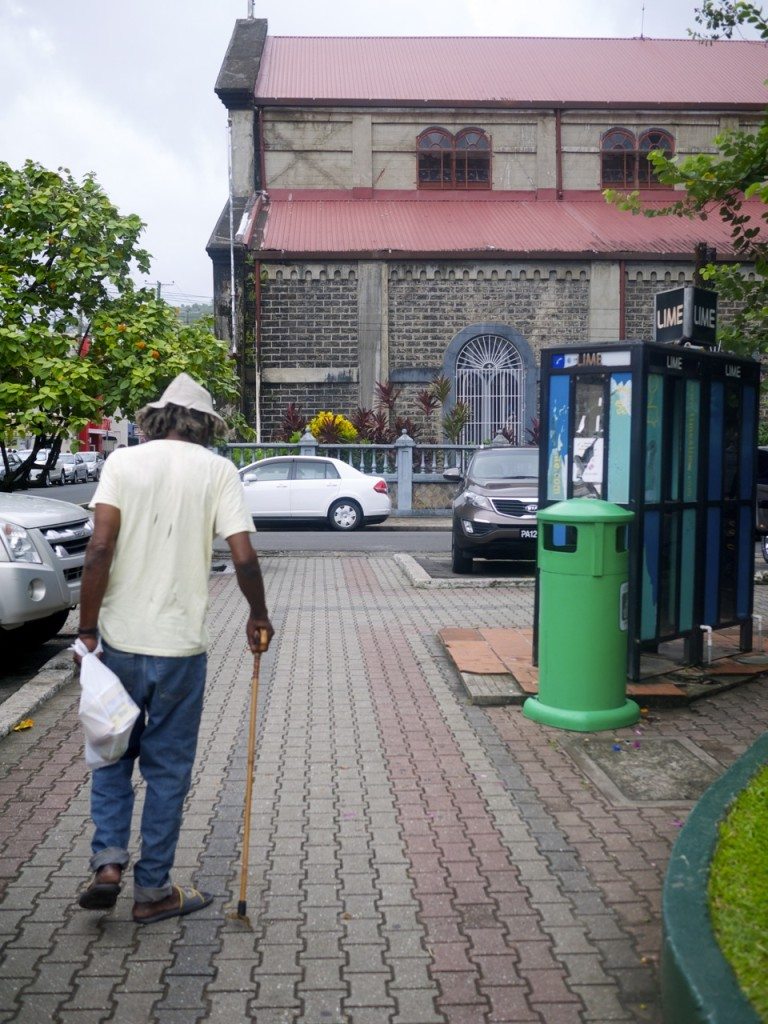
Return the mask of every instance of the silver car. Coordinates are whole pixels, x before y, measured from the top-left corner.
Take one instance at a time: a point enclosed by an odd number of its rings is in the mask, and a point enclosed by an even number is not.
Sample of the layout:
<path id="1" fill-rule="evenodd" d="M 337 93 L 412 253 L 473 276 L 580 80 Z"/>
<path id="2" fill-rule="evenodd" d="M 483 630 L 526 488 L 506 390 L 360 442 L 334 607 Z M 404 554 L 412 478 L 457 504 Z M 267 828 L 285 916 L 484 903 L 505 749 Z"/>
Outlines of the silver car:
<path id="1" fill-rule="evenodd" d="M 43 482 L 43 476 L 50 454 L 50 449 L 40 449 L 37 453 L 35 460 L 29 473 L 29 482 L 36 484 Z M 45 484 L 49 485 L 53 483 L 64 483 L 63 472 L 61 465 L 61 456 L 59 456 L 55 463 L 51 468 L 45 480 Z"/>
<path id="2" fill-rule="evenodd" d="M 88 478 L 88 470 L 87 465 L 81 453 L 62 453 L 57 463 L 57 468 L 58 476 L 53 478 L 62 484 L 67 483 L 87 482 Z"/>
<path id="3" fill-rule="evenodd" d="M 100 477 L 101 472 L 104 462 L 104 457 L 101 452 L 90 451 L 79 453 L 86 464 L 88 479 L 97 481 Z"/>
<path id="4" fill-rule="evenodd" d="M 34 495 L 0 493 L 0 653 L 18 651 L 44 643 L 61 629 L 72 607 L 78 604 L 85 549 L 92 533 L 92 523 L 87 513 L 77 505 Z"/>
<path id="5" fill-rule="evenodd" d="M 461 484 L 461 489 L 453 502 L 452 549 L 452 568 L 454 573 L 472 573 L 474 558 L 536 561 L 537 551 L 538 467 L 539 451 L 534 447 L 514 447 L 485 448 L 474 453 L 464 475 L 456 468 L 446 470 L 443 477 Z"/>

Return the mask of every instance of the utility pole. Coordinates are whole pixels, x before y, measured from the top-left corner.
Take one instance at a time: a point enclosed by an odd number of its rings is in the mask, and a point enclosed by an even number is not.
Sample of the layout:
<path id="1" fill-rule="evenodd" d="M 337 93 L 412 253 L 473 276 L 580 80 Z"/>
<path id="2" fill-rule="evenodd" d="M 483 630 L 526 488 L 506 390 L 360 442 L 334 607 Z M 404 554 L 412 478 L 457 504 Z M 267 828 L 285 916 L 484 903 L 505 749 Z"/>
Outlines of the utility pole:
<path id="1" fill-rule="evenodd" d="M 165 286 L 171 286 L 175 284 L 175 281 L 167 282 L 162 282 L 158 280 L 156 283 L 156 298 L 159 302 L 162 297 L 162 288 Z"/>

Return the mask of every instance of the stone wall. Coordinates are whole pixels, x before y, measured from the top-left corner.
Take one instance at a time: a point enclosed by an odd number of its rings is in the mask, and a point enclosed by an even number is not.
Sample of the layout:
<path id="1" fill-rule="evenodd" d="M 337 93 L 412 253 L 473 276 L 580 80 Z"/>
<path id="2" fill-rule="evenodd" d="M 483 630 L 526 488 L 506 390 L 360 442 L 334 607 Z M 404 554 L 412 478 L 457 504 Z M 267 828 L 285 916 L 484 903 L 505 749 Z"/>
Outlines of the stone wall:
<path id="1" fill-rule="evenodd" d="M 284 414 L 289 403 L 295 403 L 308 422 L 317 412 L 325 410 L 342 413 L 348 416 L 357 406 L 358 393 L 356 384 L 300 383 L 277 384 L 263 383 L 262 388 L 262 436 L 265 441 L 275 440 Z"/>
<path id="2" fill-rule="evenodd" d="M 261 342 L 264 365 L 271 367 L 357 366 L 357 285 L 355 269 L 347 265 L 334 267 L 314 273 L 300 266 L 275 270 L 262 286 L 262 313 Z"/>
<path id="3" fill-rule="evenodd" d="M 263 439 L 273 439 L 289 402 L 296 404 L 308 420 L 322 409 L 348 413 L 358 406 L 357 283 L 355 269 L 349 265 L 332 265 L 325 268 L 273 265 L 265 268 L 261 290 L 262 416 Z"/>
<path id="4" fill-rule="evenodd" d="M 393 266 L 389 281 L 389 369 L 407 366 L 441 367 L 447 346 L 459 331 L 472 323 L 495 322 L 507 324 L 523 335 L 536 353 L 541 347 L 569 340 L 586 340 L 588 336 L 589 310 L 589 279 L 585 266 L 525 266 L 499 263 L 488 265 L 440 264 L 436 265 L 398 264 Z"/>
<path id="5" fill-rule="evenodd" d="M 262 264 L 261 307 L 262 428 L 265 441 L 274 438 L 287 404 L 296 403 L 307 420 L 324 408 L 350 415 L 359 405 L 373 405 L 370 395 L 370 366 L 362 372 L 364 345 L 373 346 L 380 335 L 382 348 L 367 352 L 368 361 L 375 360 L 377 379 L 396 377 L 402 390 L 396 413 L 414 419 L 422 441 L 435 434 L 435 421 L 427 423 L 416 402 L 416 396 L 443 367 L 447 349 L 457 334 L 472 324 L 505 324 L 527 341 L 536 364 L 541 348 L 565 343 L 617 339 L 619 286 L 617 275 L 614 299 L 605 296 L 593 280 L 603 268 L 580 261 L 551 263 L 398 261 L 380 265 L 386 272 L 372 301 L 360 302 L 361 277 L 358 263 Z M 692 264 L 628 262 L 625 281 L 625 338 L 651 341 L 655 293 L 691 283 Z M 252 412 L 253 372 L 248 343 L 241 357 L 247 386 L 246 414 Z M 246 319 L 252 323 L 255 313 L 250 294 L 245 304 Z M 606 306 L 602 333 L 594 327 L 601 321 L 601 304 Z M 729 308 L 722 307 L 721 323 L 727 322 Z"/>
<path id="6" fill-rule="evenodd" d="M 675 263 L 651 265 L 628 264 L 626 272 L 625 308 L 625 338 L 652 341 L 654 334 L 654 296 L 659 292 L 686 286 L 692 285 L 693 265 Z M 737 310 L 738 304 L 720 299 L 718 305 L 718 320 L 721 328 L 728 324 L 730 318 Z"/>
<path id="7" fill-rule="evenodd" d="M 631 265 L 627 267 L 625 294 L 625 338 L 652 342 L 654 334 L 654 297 L 656 293 L 691 284 L 692 267 L 678 264 L 659 265 L 651 270 L 647 265 L 641 269 Z"/>

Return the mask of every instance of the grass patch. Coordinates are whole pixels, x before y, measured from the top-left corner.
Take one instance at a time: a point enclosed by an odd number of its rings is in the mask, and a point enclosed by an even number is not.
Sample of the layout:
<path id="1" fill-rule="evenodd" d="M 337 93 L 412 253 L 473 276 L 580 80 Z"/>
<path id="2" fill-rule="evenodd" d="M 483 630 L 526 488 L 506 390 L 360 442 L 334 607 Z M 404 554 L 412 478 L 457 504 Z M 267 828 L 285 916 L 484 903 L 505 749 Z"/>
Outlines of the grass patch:
<path id="1" fill-rule="evenodd" d="M 708 887 L 709 905 L 715 935 L 722 952 L 733 968 L 740 986 L 763 1022 L 768 1022 L 768 765 L 759 770 L 733 803 L 726 818 L 720 825 L 718 845 L 712 863 Z"/>

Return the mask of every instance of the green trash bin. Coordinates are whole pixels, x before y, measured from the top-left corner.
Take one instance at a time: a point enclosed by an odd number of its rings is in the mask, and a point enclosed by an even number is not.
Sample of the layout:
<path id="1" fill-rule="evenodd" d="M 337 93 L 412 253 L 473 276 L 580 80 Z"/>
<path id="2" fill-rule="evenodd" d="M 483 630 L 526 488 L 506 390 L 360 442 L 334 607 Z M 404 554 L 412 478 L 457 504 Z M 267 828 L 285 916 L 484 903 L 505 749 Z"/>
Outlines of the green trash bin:
<path id="1" fill-rule="evenodd" d="M 583 732 L 613 729 L 633 724 L 640 716 L 638 704 L 626 697 L 627 672 L 628 530 L 635 513 L 603 500 L 577 497 L 551 506 L 538 512 L 539 620 L 538 634 L 539 670 L 539 693 L 525 702 L 523 709 L 525 716 L 542 724 Z"/>

